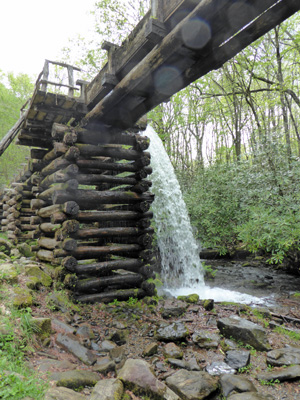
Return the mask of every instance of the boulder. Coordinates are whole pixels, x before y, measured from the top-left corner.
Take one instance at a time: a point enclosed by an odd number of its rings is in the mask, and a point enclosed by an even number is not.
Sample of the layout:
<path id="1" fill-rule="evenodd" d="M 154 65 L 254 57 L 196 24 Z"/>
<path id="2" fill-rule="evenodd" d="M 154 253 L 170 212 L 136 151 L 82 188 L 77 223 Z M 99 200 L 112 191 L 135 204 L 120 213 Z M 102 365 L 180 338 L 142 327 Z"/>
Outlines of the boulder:
<path id="1" fill-rule="evenodd" d="M 300 377 L 300 365 L 293 365 L 295 366 L 291 366 L 278 370 L 274 370 L 263 373 L 261 373 L 257 375 L 257 379 L 263 381 L 273 381 L 277 380 L 281 382 L 282 381 L 292 380 L 299 379 Z"/>
<path id="2" fill-rule="evenodd" d="M 16 268 L 13 264 L 9 263 L 4 263 L 0 264 L 0 281 L 5 281 L 10 284 L 14 284 L 18 283 L 18 276 L 19 274 Z"/>
<path id="3" fill-rule="evenodd" d="M 64 350 L 68 351 L 69 352 L 75 356 L 85 364 L 88 365 L 94 365 L 97 359 L 95 355 L 88 349 L 83 346 L 75 335 L 71 334 L 63 334 L 59 333 L 56 340 L 57 344 L 64 348 Z"/>
<path id="4" fill-rule="evenodd" d="M 267 335 L 266 330 L 259 325 L 256 324 L 244 319 L 234 315 L 233 316 L 222 318 L 217 321 L 217 325 L 221 333 L 227 338 L 232 338 L 245 344 L 249 344 L 257 350 L 262 351 L 270 350 L 270 346 L 267 339 Z"/>
<path id="5" fill-rule="evenodd" d="M 223 395 L 226 397 L 230 395 L 233 392 L 243 393 L 248 392 L 256 392 L 257 390 L 252 382 L 245 377 L 228 374 L 224 375 L 222 375 L 220 381 L 221 386 Z"/>
<path id="6" fill-rule="evenodd" d="M 118 373 L 118 377 L 129 390 L 138 395 L 147 395 L 156 399 L 161 400 L 179 400 L 177 396 L 162 382 L 157 379 L 154 374 L 150 366 L 146 361 L 137 359 L 128 359 Z"/>
<path id="7" fill-rule="evenodd" d="M 58 372 L 51 375 L 50 380 L 56 381 L 56 385 L 65 387 L 71 389 L 77 389 L 83 387 L 91 387 L 95 386 L 100 379 L 99 375 L 97 373 L 85 370 L 72 370 L 70 371 Z"/>
<path id="8" fill-rule="evenodd" d="M 115 362 L 108 357 L 100 357 L 99 359 L 98 357 L 96 364 L 94 364 L 93 369 L 93 370 L 102 374 L 105 375 L 109 372 L 114 371 L 116 370 L 116 366 Z"/>
<path id="9" fill-rule="evenodd" d="M 174 299 L 169 299 L 164 302 L 162 310 L 161 309 L 161 314 L 163 318 L 179 317 L 184 314 L 188 306 L 188 304 L 182 301 Z"/>
<path id="10" fill-rule="evenodd" d="M 182 359 L 183 355 L 183 352 L 179 346 L 178 346 L 174 343 L 170 342 L 165 345 L 163 351 L 165 357 L 168 358 L 178 359 Z"/>
<path id="11" fill-rule="evenodd" d="M 190 371 L 199 371 L 201 370 L 198 364 L 196 359 L 194 358 L 191 359 L 186 361 L 184 360 L 169 358 L 166 360 L 173 366 L 177 368 L 186 369 Z"/>
<path id="12" fill-rule="evenodd" d="M 124 388 L 122 383 L 121 380 L 117 379 L 106 379 L 108 380 L 103 380 L 99 381 L 93 389 L 93 390 L 89 399 L 92 400 L 121 400 L 121 399 L 123 395 Z"/>
<path id="13" fill-rule="evenodd" d="M 250 352 L 245 350 L 230 350 L 226 352 L 226 356 L 225 361 L 230 367 L 235 369 L 238 370 L 238 369 L 246 367 L 250 362 Z"/>
<path id="14" fill-rule="evenodd" d="M 202 371 L 195 371 L 179 370 L 165 380 L 170 389 L 174 391 L 179 397 L 185 400 L 198 400 L 205 399 L 213 393 L 218 389 L 218 378 L 212 377 L 207 373 Z"/>
<path id="15" fill-rule="evenodd" d="M 277 366 L 290 365 L 300 364 L 300 348 L 294 347 L 285 347 L 287 348 L 282 348 L 273 350 L 268 352 L 267 355 L 267 364 L 269 364 L 273 366 Z"/>
<path id="16" fill-rule="evenodd" d="M 153 343 L 149 343 L 146 347 L 143 352 L 144 357 L 149 357 L 157 353 L 158 348 L 158 344 L 155 342 L 151 342 Z"/>
<path id="17" fill-rule="evenodd" d="M 25 288 L 18 287 L 14 287 L 16 288 L 13 288 L 14 295 L 13 296 L 13 306 L 17 308 L 25 308 L 30 307 L 33 303 L 33 298 L 31 293 L 30 290 L 26 290 Z"/>
<path id="18" fill-rule="evenodd" d="M 192 337 L 192 341 L 196 344 L 201 348 L 217 348 L 219 344 L 220 340 L 220 338 L 218 334 L 210 331 L 201 330 L 203 331 L 198 331 L 193 333 Z"/>
<path id="19" fill-rule="evenodd" d="M 86 397 L 70 389 L 62 387 L 55 387 L 47 390 L 45 394 L 44 400 L 84 400 L 87 398 Z"/>
<path id="20" fill-rule="evenodd" d="M 36 285 L 37 287 L 41 286 L 50 287 L 52 284 L 52 278 L 47 274 L 41 270 L 38 266 L 31 265 L 25 267 L 25 275 L 32 278 L 35 278 Z"/>
<path id="21" fill-rule="evenodd" d="M 180 341 L 185 340 L 185 339 L 189 334 L 188 327 L 187 329 L 186 325 L 182 322 L 177 321 L 170 324 L 168 324 L 162 323 L 159 327 L 156 332 L 156 337 L 158 340 L 167 341 Z"/>

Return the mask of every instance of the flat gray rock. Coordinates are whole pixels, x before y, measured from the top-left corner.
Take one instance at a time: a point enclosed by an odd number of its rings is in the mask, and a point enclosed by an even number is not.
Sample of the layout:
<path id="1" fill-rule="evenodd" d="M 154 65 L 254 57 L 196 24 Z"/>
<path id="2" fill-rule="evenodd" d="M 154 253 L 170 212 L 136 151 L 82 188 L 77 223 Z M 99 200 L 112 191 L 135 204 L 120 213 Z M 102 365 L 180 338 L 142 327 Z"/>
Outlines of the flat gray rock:
<path id="1" fill-rule="evenodd" d="M 192 341 L 196 344 L 201 348 L 217 348 L 219 344 L 220 340 L 220 338 L 218 334 L 210 331 L 202 330 L 203 331 L 198 331 L 193 333 L 192 337 Z"/>
<path id="2" fill-rule="evenodd" d="M 273 381 L 277 380 L 282 381 L 298 379 L 300 378 L 300 365 L 293 365 L 295 366 L 290 366 L 282 369 L 280 370 L 274 370 L 263 373 L 257 375 L 257 379 L 259 380 L 266 381 Z"/>
<path id="3" fill-rule="evenodd" d="M 184 314 L 188 306 L 188 304 L 182 301 L 174 299 L 169 299 L 164 302 L 163 308 L 161 312 L 163 318 L 180 317 L 183 313 Z"/>
<path id="4" fill-rule="evenodd" d="M 105 375 L 109 372 L 114 371 L 115 371 L 116 367 L 116 366 L 115 362 L 108 357 L 100 357 L 102 358 L 98 358 L 96 364 L 94 364 L 93 369 L 95 371 Z"/>
<path id="5" fill-rule="evenodd" d="M 165 380 L 170 389 L 174 391 L 181 399 L 188 400 L 200 400 L 206 398 L 218 389 L 218 378 L 212 377 L 208 373 L 201 371 L 188 371 L 183 369 L 176 372 Z"/>
<path id="6" fill-rule="evenodd" d="M 226 356 L 225 361 L 230 367 L 235 369 L 237 370 L 240 368 L 246 367 L 250 362 L 250 352 L 246 350 L 230 350 L 226 352 Z"/>
<path id="7" fill-rule="evenodd" d="M 55 331 L 61 331 L 64 333 L 71 333 L 71 334 L 75 333 L 76 329 L 73 327 L 67 324 L 66 323 L 55 318 L 56 319 L 52 319 L 52 326 Z"/>
<path id="8" fill-rule="evenodd" d="M 123 367 L 119 370 L 118 377 L 123 383 L 126 387 L 130 388 L 133 392 L 140 395 L 142 393 L 149 396 L 155 398 L 163 400 L 163 399 L 170 400 L 179 400 L 177 395 L 170 390 L 165 384 L 157 379 L 152 370 L 150 365 L 146 361 L 138 359 L 127 359 Z"/>
<path id="9" fill-rule="evenodd" d="M 292 347 L 285 347 L 287 348 L 282 348 L 273 350 L 267 353 L 267 364 L 269 364 L 273 366 L 277 366 L 290 365 L 300 364 L 300 348 Z"/>
<path id="10" fill-rule="evenodd" d="M 121 399 L 123 395 L 124 387 L 120 379 L 107 379 L 106 380 L 102 380 L 97 383 L 95 387 L 94 387 L 90 397 L 90 400 L 121 400 Z"/>
<path id="11" fill-rule="evenodd" d="M 183 322 L 177 322 L 179 321 L 168 324 L 161 324 L 159 327 L 156 332 L 156 337 L 158 340 L 167 341 L 178 341 L 185 340 L 185 339 L 189 334 L 188 328 L 186 326 Z"/>
<path id="12" fill-rule="evenodd" d="M 85 370 L 71 370 L 73 371 L 58 372 L 51 375 L 50 380 L 56 381 L 56 386 L 61 386 L 72 389 L 77 389 L 81 387 L 91 387 L 95 386 L 100 379 L 99 375 L 97 373 Z"/>
<path id="13" fill-rule="evenodd" d="M 250 321 L 241 318 L 237 316 L 233 315 L 233 316 L 223 318 L 217 321 L 217 325 L 221 333 L 227 338 L 232 338 L 238 341 L 242 341 L 244 344 L 248 344 L 257 350 L 262 351 L 270 350 L 270 346 L 267 339 L 267 335 L 266 330 L 259 325 L 255 324 Z"/>
<path id="14" fill-rule="evenodd" d="M 56 387 L 48 390 L 45 394 L 44 400 L 84 400 L 87 398 L 86 397 L 70 389 L 62 387 Z"/>
<path id="15" fill-rule="evenodd" d="M 181 348 L 174 343 L 170 342 L 165 345 L 163 349 L 164 356 L 167 358 L 178 359 L 182 359 L 183 355 L 183 352 Z"/>
<path id="16" fill-rule="evenodd" d="M 167 361 L 172 365 L 177 368 L 186 369 L 190 371 L 199 371 L 201 370 L 195 358 L 192 359 L 187 361 L 178 359 L 168 358 Z"/>
<path id="17" fill-rule="evenodd" d="M 250 392 L 256 392 L 257 390 L 252 382 L 245 377 L 227 374 L 222 376 L 221 377 L 220 381 L 223 395 L 226 397 L 232 393 L 233 391 L 241 393 Z"/>
<path id="18" fill-rule="evenodd" d="M 95 355 L 88 349 L 83 346 L 75 335 L 71 334 L 58 334 L 57 338 L 56 339 L 56 343 L 75 356 L 85 364 L 88 365 L 94 365 L 97 359 Z"/>

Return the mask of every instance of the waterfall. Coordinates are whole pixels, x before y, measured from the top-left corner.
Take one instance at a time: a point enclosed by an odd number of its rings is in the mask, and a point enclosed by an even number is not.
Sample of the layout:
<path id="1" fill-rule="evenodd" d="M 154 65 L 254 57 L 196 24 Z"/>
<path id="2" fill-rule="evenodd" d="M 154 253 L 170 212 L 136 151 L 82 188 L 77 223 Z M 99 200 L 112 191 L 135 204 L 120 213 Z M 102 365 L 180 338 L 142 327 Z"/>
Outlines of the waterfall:
<path id="1" fill-rule="evenodd" d="M 155 199 L 152 206 L 154 217 L 157 239 L 157 243 L 160 251 L 161 261 L 161 278 L 163 282 L 164 288 L 174 296 L 196 293 L 203 299 L 211 298 L 217 301 L 234 301 L 242 303 L 262 303 L 263 301 L 256 297 L 241 293 L 220 288 L 210 288 L 205 285 L 203 270 L 201 265 L 198 246 L 193 234 L 187 210 L 176 175 L 170 160 L 159 137 L 153 129 L 149 125 L 144 134 L 150 138 L 150 145 L 149 149 L 151 156 L 151 164 L 153 171 L 151 175 L 152 187 L 151 191 L 155 194 Z"/>
<path id="2" fill-rule="evenodd" d="M 151 177 L 152 183 L 152 191 L 155 195 L 155 200 L 152 206 L 155 218 L 155 224 L 157 236 L 157 243 L 160 251 L 162 268 L 162 280 L 166 288 L 179 288 L 185 286 L 192 287 L 197 283 L 198 286 L 204 286 L 203 272 L 199 256 L 199 249 L 193 235 L 188 213 L 176 175 L 170 160 L 159 137 L 151 127 L 148 127 L 146 133 L 150 140 L 151 163 L 153 170 Z"/>

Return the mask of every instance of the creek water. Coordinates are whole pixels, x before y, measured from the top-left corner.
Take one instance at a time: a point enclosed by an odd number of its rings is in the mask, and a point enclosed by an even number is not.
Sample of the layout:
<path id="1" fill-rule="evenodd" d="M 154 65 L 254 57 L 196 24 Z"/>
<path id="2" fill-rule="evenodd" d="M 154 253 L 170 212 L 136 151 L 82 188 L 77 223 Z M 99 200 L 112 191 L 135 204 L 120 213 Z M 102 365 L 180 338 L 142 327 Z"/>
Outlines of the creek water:
<path id="1" fill-rule="evenodd" d="M 151 191 L 155 194 L 155 200 L 152 205 L 153 211 L 158 245 L 161 258 L 161 277 L 164 287 L 164 291 L 176 297 L 180 295 L 185 295 L 197 293 L 201 299 L 213 299 L 216 301 L 227 301 L 251 304 L 259 304 L 264 303 L 264 299 L 233 290 L 228 290 L 221 287 L 216 287 L 212 288 L 206 285 L 204 281 L 204 272 L 200 260 L 199 254 L 200 248 L 194 237 L 188 213 L 176 175 L 170 160 L 159 137 L 151 127 L 148 127 L 144 134 L 150 138 L 150 145 L 149 149 L 151 156 L 151 164 L 153 171 L 151 177 L 152 183 L 152 187 Z"/>

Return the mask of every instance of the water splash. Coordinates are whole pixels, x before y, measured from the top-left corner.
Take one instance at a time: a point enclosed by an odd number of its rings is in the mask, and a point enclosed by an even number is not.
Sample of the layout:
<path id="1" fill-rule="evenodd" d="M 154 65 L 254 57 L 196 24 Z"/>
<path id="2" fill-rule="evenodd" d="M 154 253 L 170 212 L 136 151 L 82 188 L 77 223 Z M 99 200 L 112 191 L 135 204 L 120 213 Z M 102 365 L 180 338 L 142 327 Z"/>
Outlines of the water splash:
<path id="1" fill-rule="evenodd" d="M 193 293 L 197 293 L 202 299 L 209 298 L 219 301 L 234 301 L 242 303 L 262 303 L 263 301 L 256 297 L 233 291 L 217 288 L 212 289 L 206 286 L 204 282 L 204 275 L 199 256 L 199 249 L 196 241 L 194 238 L 187 210 L 177 178 L 170 160 L 159 137 L 151 127 L 148 127 L 144 134 L 150 138 L 150 145 L 149 149 L 151 156 L 151 164 L 153 171 L 151 177 L 152 183 L 152 187 L 151 191 L 155 194 L 155 200 L 152 205 L 157 236 L 157 243 L 160 251 L 162 268 L 161 275 L 165 290 L 169 292 L 174 296 L 185 295 Z"/>

